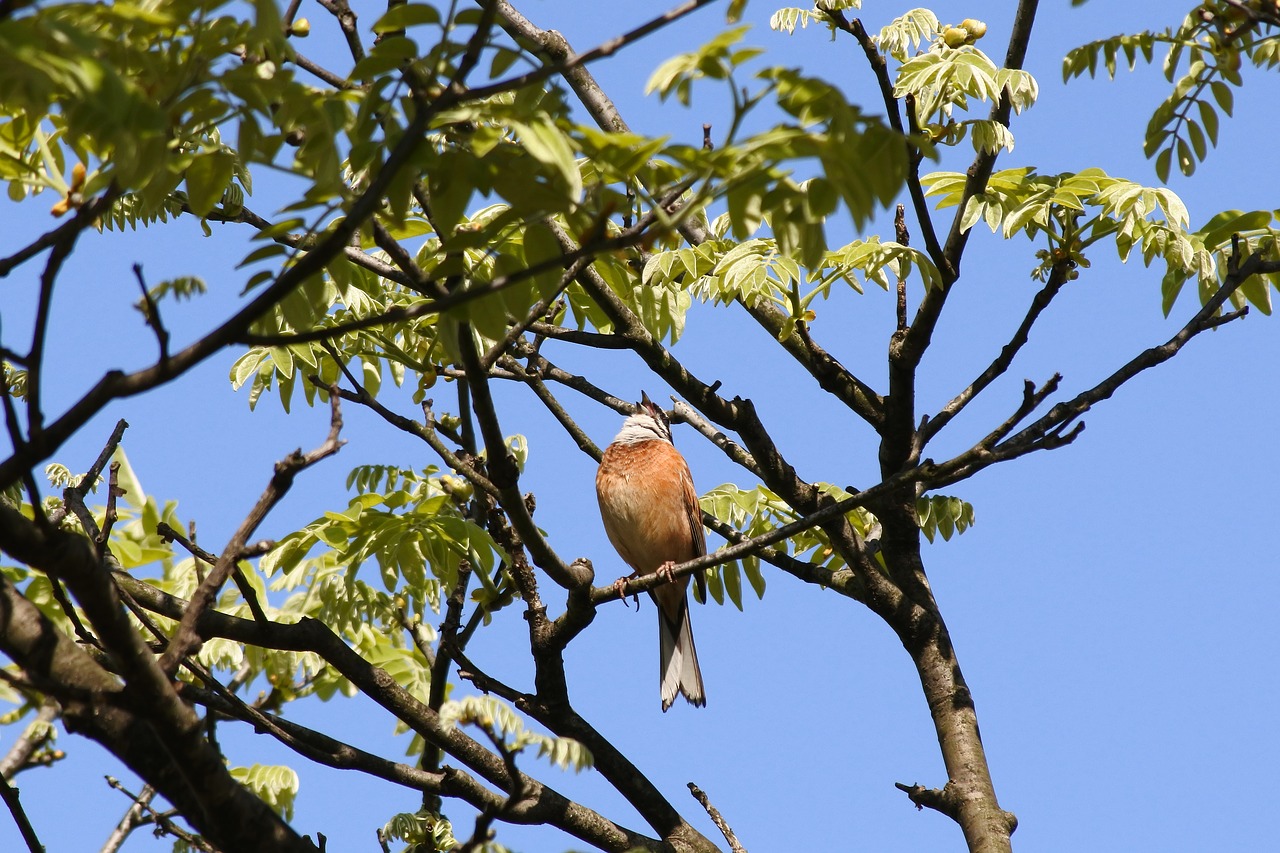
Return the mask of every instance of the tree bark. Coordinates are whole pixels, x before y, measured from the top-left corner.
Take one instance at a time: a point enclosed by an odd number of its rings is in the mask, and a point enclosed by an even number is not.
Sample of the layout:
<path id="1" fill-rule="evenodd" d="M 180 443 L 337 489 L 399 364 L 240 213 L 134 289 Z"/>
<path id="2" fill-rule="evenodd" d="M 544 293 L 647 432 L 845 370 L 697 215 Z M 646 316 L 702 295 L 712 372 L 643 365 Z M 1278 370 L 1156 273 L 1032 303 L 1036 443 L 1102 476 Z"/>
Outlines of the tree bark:
<path id="1" fill-rule="evenodd" d="M 883 552 L 890 575 L 914 605 L 881 614 L 895 631 L 915 664 L 934 725 L 948 778 L 942 790 L 899 785 L 917 806 L 933 808 L 954 819 L 961 827 L 970 853 L 1011 853 L 1011 836 L 1017 825 L 1016 817 L 999 806 L 980 734 L 973 698 L 965 681 L 948 631 L 926 577 L 920 551 L 920 532 L 915 513 L 914 498 L 909 495 L 889 507 L 881 507 L 878 517 L 884 527 Z"/>
<path id="2" fill-rule="evenodd" d="M 221 850 L 270 853 L 315 851 L 314 844 L 294 831 L 259 798 L 232 778 L 221 755 L 202 737 L 201 720 L 186 707 L 176 722 L 143 686 L 128 684 L 107 670 L 49 620 L 6 579 L 0 578 L 0 650 L 17 664 L 34 687 L 59 701 L 66 728 L 99 742 L 172 803 L 199 832 Z M 10 509 L 0 511 L 0 541 L 11 554 L 54 575 L 60 569 L 71 575 L 100 571 L 85 539 L 58 531 L 47 538 L 29 521 Z M 118 608 L 118 602 L 94 602 L 93 611 Z M 120 665 L 119 655 L 107 652 Z"/>

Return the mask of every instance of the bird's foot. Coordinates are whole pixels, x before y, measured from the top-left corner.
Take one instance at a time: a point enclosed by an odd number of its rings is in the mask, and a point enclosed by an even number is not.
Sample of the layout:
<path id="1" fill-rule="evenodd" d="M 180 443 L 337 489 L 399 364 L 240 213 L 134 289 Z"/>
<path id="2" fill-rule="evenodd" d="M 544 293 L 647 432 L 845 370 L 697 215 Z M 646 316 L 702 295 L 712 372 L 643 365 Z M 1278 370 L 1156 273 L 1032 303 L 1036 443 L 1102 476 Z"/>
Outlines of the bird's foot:
<path id="1" fill-rule="evenodd" d="M 629 607 L 626 602 L 626 594 L 625 590 L 627 581 L 631 579 L 635 575 L 619 577 L 613 584 L 613 587 L 624 604 Z M 635 604 L 637 611 L 639 611 L 639 598 L 637 593 L 631 597 Z"/>
<path id="2" fill-rule="evenodd" d="M 657 568 L 656 574 L 665 579 L 669 583 L 674 583 L 675 581 L 673 570 L 676 564 L 674 561 L 667 561 Z"/>

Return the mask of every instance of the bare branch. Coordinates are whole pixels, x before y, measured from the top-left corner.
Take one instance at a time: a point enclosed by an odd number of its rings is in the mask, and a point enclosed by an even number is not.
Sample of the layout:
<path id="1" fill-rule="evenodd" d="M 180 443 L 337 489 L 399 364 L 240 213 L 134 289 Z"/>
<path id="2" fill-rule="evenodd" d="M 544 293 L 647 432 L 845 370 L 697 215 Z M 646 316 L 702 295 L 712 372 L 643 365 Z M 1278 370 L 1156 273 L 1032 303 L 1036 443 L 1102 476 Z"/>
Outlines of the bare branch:
<path id="1" fill-rule="evenodd" d="M 550 307 L 589 262 L 585 259 L 579 259 L 568 266 L 557 285 L 530 307 L 524 318 L 512 323 L 503 338 L 495 343 L 481 359 L 481 365 L 487 372 L 498 360 L 526 331 L 535 322 L 546 317 Z"/>
<path id="2" fill-rule="evenodd" d="M 966 184 L 949 234 L 941 252 L 941 263 L 935 262 L 943 277 L 942 285 L 926 291 L 903 346 L 904 355 L 913 370 L 927 348 L 952 284 L 958 279 L 962 255 L 970 233 L 962 228 L 963 215 L 969 199 L 985 190 L 999 151 L 984 151 L 978 153 L 968 170 Z M 1004 66 L 1009 69 L 1022 69 L 1038 5 L 1038 0 L 1020 0 L 1015 16 Z M 990 119 L 1008 127 L 1012 106 L 1007 89 L 992 108 Z"/>
<path id="3" fill-rule="evenodd" d="M 0 647 L 42 691 L 58 699 L 69 727 L 103 744 L 178 807 L 189 821 L 223 848 L 241 851 L 304 851 L 312 848 L 254 795 L 235 782 L 226 769 L 221 755 L 198 735 L 199 720 L 177 696 L 170 682 L 161 676 L 148 649 L 121 608 L 111 573 L 103 571 L 83 536 L 59 531 L 42 531 L 15 511 L 0 505 L 0 531 L 11 555 L 50 574 L 55 569 L 64 576 L 98 629 L 125 681 L 101 668 L 81 647 L 58 629 L 6 579 L 0 576 Z"/>
<path id="4" fill-rule="evenodd" d="M 529 356 L 530 370 L 524 370 L 514 358 L 506 357 L 501 362 L 516 379 L 525 382 L 581 449 L 598 461 L 601 457 L 602 451 L 568 413 L 543 382 L 543 377 L 551 373 L 567 376 L 539 354 L 534 353 Z"/>
<path id="5" fill-rule="evenodd" d="M 820 9 L 837 28 L 852 35 L 862 49 L 875 77 L 890 125 L 898 134 L 903 134 L 911 166 L 907 184 L 917 222 L 924 238 L 926 251 L 939 270 L 947 269 L 947 260 L 938 239 L 923 188 L 919 179 L 919 167 L 924 157 L 912 139 L 919 131 L 916 122 L 914 99 L 908 95 L 906 106 L 908 125 L 905 130 L 885 59 L 859 18 L 849 21 L 841 10 L 833 10 L 819 4 Z"/>
<path id="6" fill-rule="evenodd" d="M 142 790 L 133 801 L 101 849 L 100 853 L 116 853 L 135 829 L 149 822 L 149 805 L 156 793 L 155 788 L 145 784 Z"/>
<path id="7" fill-rule="evenodd" d="M 503 27 L 515 37 L 531 40 L 538 44 L 552 61 L 535 70 L 490 85 L 466 90 L 465 100 L 477 100 L 526 87 L 558 74 L 563 76 L 577 92 L 584 79 L 594 82 L 583 66 L 596 60 L 610 56 L 626 46 L 667 26 L 715 0 L 689 0 L 654 18 L 581 54 L 573 54 L 563 36 L 552 30 L 539 30 L 504 0 L 496 0 L 496 8 Z M 483 4 L 487 0 L 476 0 Z"/>
<path id="8" fill-rule="evenodd" d="M 44 415 L 41 405 L 43 374 L 43 355 L 47 342 L 54 287 L 63 265 L 71 253 L 81 233 L 95 222 L 88 205 L 78 210 L 72 223 L 75 227 L 59 231 L 58 239 L 52 243 L 50 254 L 41 277 L 32 341 L 26 360 L 28 373 L 26 398 L 27 406 L 27 429 L 33 441 L 43 430 Z"/>
<path id="9" fill-rule="evenodd" d="M 150 805 L 156 792 L 147 784 L 139 794 L 134 794 L 127 789 L 114 777 L 106 776 L 108 787 L 118 790 L 133 801 L 130 812 L 136 807 L 143 816 L 139 823 L 151 823 L 156 825 L 156 835 L 169 835 L 183 842 L 190 847 L 203 853 L 221 853 L 217 849 L 202 838 L 189 832 L 173 823 L 169 814 L 155 811 Z"/>
<path id="10" fill-rule="evenodd" d="M 919 439 L 921 448 L 997 378 L 1005 373 L 1018 353 L 1028 340 L 1031 329 L 1045 310 L 1067 282 L 1068 264 L 1054 265 L 1043 288 L 1035 295 L 1022 322 L 1010 340 L 986 369 L 959 394 L 944 406 L 928 423 L 921 426 Z"/>
<path id="11" fill-rule="evenodd" d="M 706 794 L 693 782 L 688 782 L 687 786 L 693 796 L 706 811 L 713 822 L 725 837 L 733 853 L 747 853 L 746 849 L 741 844 L 735 834 L 716 807 L 712 805 Z"/>
<path id="12" fill-rule="evenodd" d="M 917 784 L 907 785 L 903 783 L 895 783 L 895 787 L 907 794 L 912 803 L 920 810 L 930 808 L 950 817 L 954 820 L 958 820 L 959 812 L 951 796 L 947 790 L 929 789 Z"/>
<path id="13" fill-rule="evenodd" d="M 16 777 L 18 773 L 31 766 L 35 755 L 51 738 L 54 732 L 53 723 L 57 717 L 59 709 L 55 700 L 45 698 L 41 704 L 37 715 L 0 760 L 0 779 L 11 780 Z"/>
<path id="14" fill-rule="evenodd" d="M 358 62 L 366 56 L 357 27 L 357 15 L 350 7 L 347 0 L 316 0 L 320 5 L 331 13 L 338 22 L 346 41 L 350 53 L 354 61 Z"/>
<path id="15" fill-rule="evenodd" d="M 328 436 L 320 446 L 305 455 L 299 449 L 276 464 L 271 481 L 223 551 L 213 569 L 193 594 L 188 612 L 184 614 L 168 647 L 160 659 L 159 666 L 166 673 L 173 675 L 180 662 L 200 643 L 195 625 L 206 610 L 211 607 L 223 584 L 231 574 L 249 538 L 270 511 L 288 492 L 297 474 L 338 451 L 345 442 L 338 440 L 342 425 L 339 396 L 331 392 L 331 416 Z"/>
<path id="16" fill-rule="evenodd" d="M 0 278 L 6 277 L 15 268 L 48 248 L 74 239 L 72 235 L 82 231 L 98 219 L 119 196 L 119 191 L 113 186 L 101 195 L 89 201 L 78 210 L 77 215 L 41 236 L 14 254 L 0 260 Z"/>
<path id="17" fill-rule="evenodd" d="M 430 743 L 440 747 L 494 785 L 509 791 L 510 780 L 500 758 L 454 727 L 443 726 L 434 711 L 402 687 L 387 672 L 367 662 L 321 621 L 308 618 L 294 624 L 260 623 L 208 609 L 196 624 L 201 638 L 221 637 L 237 642 L 275 649 L 316 653 L 365 694 Z M 652 847 L 652 842 L 617 825 L 532 779 L 527 779 L 530 808 L 520 816 L 529 822 L 545 822 L 607 849 L 628 849 L 632 846 Z M 147 609 L 176 620 L 190 609 L 189 603 L 163 592 L 124 573 L 115 573 L 116 581 Z M 446 772 L 466 777 L 455 770 Z"/>
<path id="18" fill-rule="evenodd" d="M 357 88 L 356 84 L 336 73 L 327 69 L 300 53 L 295 52 L 291 58 L 293 63 L 335 89 L 342 90 Z"/>
<path id="19" fill-rule="evenodd" d="M 177 542 L 195 558 L 211 566 L 216 566 L 218 562 L 217 556 L 199 547 L 192 540 L 162 521 L 157 524 L 155 532 L 166 542 Z M 235 562 L 232 572 L 232 578 L 255 619 L 266 622 L 267 617 L 254 589 L 245 576 L 239 564 L 239 559 L 248 556 L 245 548 Z M 204 579 L 201 575 L 201 584 Z"/>
<path id="20" fill-rule="evenodd" d="M 0 799 L 3 799 L 13 818 L 25 843 L 31 853 L 44 853 L 45 848 L 41 843 L 29 819 L 21 805 L 18 789 L 14 788 L 7 777 L 0 776 Z"/>
<path id="21" fill-rule="evenodd" d="M 1024 393 L 1023 403 L 1012 418 L 973 448 L 940 465 L 929 461 L 919 466 L 918 479 L 932 487 L 938 487 L 962 480 L 993 464 L 1016 458 L 1038 450 L 1053 449 L 1069 443 L 1083 430 L 1083 423 L 1074 423 L 1094 405 L 1110 397 L 1124 384 L 1139 374 L 1172 358 L 1197 335 L 1247 316 L 1247 308 L 1224 314 L 1219 313 L 1222 306 L 1251 275 L 1280 270 L 1280 262 L 1265 262 L 1257 253 L 1240 262 L 1233 258 L 1229 264 L 1229 273 L 1224 282 L 1185 325 L 1165 343 L 1148 348 L 1099 383 L 1068 401 L 1056 404 L 1042 417 L 1011 437 L 1001 441 L 999 437 L 1007 433 L 1007 426 L 1023 417 L 1047 395 L 1044 388 L 1034 394 L 1029 390 Z M 1056 388 L 1056 381 L 1045 384 Z"/>
<path id="22" fill-rule="evenodd" d="M 788 336 L 780 337 L 788 319 L 785 312 L 769 300 L 760 300 L 754 304 L 749 304 L 739 297 L 735 301 L 817 381 L 819 387 L 831 394 L 878 431 L 884 428 L 884 400 L 877 392 L 851 372 L 815 341 L 801 323 Z"/>
<path id="23" fill-rule="evenodd" d="M 897 280 L 897 301 L 896 305 L 897 317 L 897 330 L 904 333 L 907 328 L 907 282 L 904 275 L 900 275 Z M 896 241 L 903 246 L 909 245 L 909 233 L 906 226 L 904 205 L 897 204 L 894 222 Z"/>
<path id="24" fill-rule="evenodd" d="M 170 336 L 162 321 L 157 304 L 145 282 L 141 264 L 135 263 L 132 268 L 141 291 L 144 304 L 144 315 L 147 325 L 152 328 L 156 336 L 160 352 L 160 359 L 162 363 L 167 362 L 169 357 L 169 344 Z"/>

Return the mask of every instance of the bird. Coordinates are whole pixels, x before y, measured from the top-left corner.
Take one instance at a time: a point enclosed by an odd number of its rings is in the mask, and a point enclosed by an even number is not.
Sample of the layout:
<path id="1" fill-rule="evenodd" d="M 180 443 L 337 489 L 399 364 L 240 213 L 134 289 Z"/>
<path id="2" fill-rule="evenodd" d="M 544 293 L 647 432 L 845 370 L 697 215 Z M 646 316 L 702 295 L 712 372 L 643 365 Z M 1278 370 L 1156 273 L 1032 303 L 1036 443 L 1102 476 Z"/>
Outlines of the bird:
<path id="1" fill-rule="evenodd" d="M 687 595 L 689 576 L 673 579 L 672 566 L 706 554 L 706 545 L 700 509 L 689 466 L 674 445 L 668 415 L 642 392 L 642 399 L 604 453 L 596 477 L 597 496 L 604 527 L 611 544 L 635 573 L 630 577 L 656 573 L 665 574 L 669 582 L 648 591 L 658 610 L 660 645 L 660 676 L 662 711 L 668 711 L 679 693 L 695 707 L 706 706 L 705 691 L 690 622 Z M 699 589 L 705 599 L 705 578 L 698 572 Z M 625 577 L 616 582 L 620 593 Z"/>

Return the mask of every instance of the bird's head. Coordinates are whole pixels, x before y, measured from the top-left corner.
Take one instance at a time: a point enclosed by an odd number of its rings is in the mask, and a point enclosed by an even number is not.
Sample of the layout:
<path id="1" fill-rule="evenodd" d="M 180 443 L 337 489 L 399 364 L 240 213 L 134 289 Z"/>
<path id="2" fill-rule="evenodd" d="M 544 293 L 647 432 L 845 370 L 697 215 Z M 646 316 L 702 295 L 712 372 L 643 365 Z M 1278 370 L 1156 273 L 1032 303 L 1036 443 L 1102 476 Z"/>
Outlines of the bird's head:
<path id="1" fill-rule="evenodd" d="M 669 419 L 663 410 L 649 399 L 646 392 L 642 392 L 642 399 L 636 406 L 636 411 L 626 419 L 621 430 L 614 440 L 619 443 L 635 443 L 652 440 L 659 440 L 673 443 Z"/>

